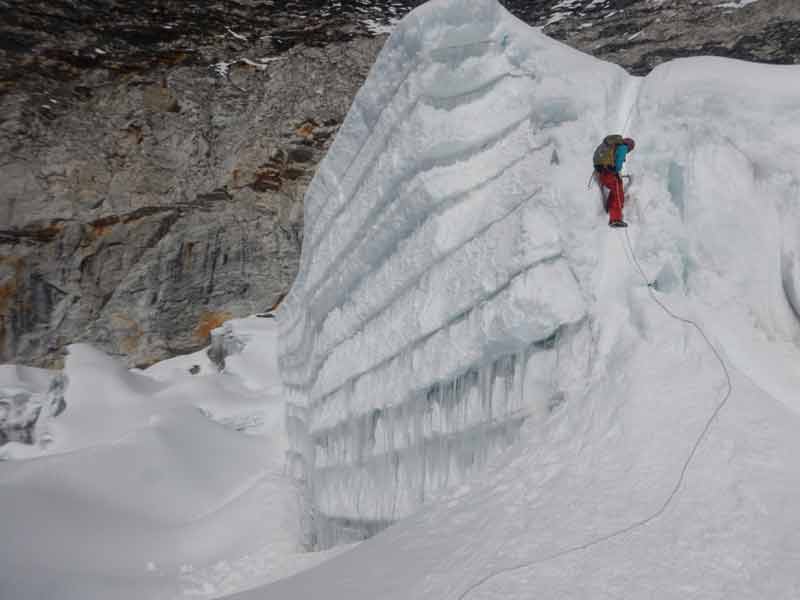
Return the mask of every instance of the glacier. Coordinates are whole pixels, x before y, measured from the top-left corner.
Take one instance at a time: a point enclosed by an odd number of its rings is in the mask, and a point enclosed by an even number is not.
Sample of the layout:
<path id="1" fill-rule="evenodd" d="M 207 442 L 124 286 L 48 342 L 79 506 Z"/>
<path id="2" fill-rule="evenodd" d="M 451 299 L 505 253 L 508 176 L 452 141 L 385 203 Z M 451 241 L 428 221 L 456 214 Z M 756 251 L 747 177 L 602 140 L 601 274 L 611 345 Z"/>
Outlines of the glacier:
<path id="1" fill-rule="evenodd" d="M 413 17 L 391 37 L 354 105 L 307 195 L 305 247 L 298 276 L 277 317 L 281 328 L 281 374 L 290 393 L 288 415 L 293 471 L 307 486 L 309 545 L 322 547 L 355 537 L 407 515 L 438 490 L 460 482 L 513 441 L 524 418 L 562 401 L 565 387 L 552 376 L 558 353 L 586 315 L 586 302 L 553 214 L 542 207 L 554 198 L 547 181 L 559 150 L 552 132 L 586 110 L 569 101 L 559 81 L 543 81 L 521 64 L 512 44 L 504 48 L 493 36 L 494 22 L 476 8 L 450 13 L 462 22 L 449 27 L 415 29 Z"/>
<path id="2" fill-rule="evenodd" d="M 300 272 L 280 312 L 282 377 L 290 393 L 288 416 L 292 470 L 306 488 L 308 545 L 319 548 L 360 537 L 412 513 L 439 490 L 460 483 L 515 440 L 522 422 L 546 419 L 553 407 L 586 394 L 581 383 L 590 376 L 600 290 L 618 285 L 629 290 L 642 282 L 597 278 L 604 266 L 627 260 L 597 214 L 596 192 L 584 189 L 592 147 L 610 131 L 635 132 L 640 147 L 630 161 L 637 174 L 628 213 L 634 225 L 635 251 L 653 271 L 659 290 L 699 296 L 710 306 L 723 302 L 723 287 L 749 313 L 767 312 L 755 327 L 796 342 L 798 335 L 796 234 L 797 152 L 796 137 L 765 135 L 761 116 L 775 105 L 776 127 L 797 131 L 784 104 L 796 102 L 797 85 L 782 85 L 789 70 L 709 59 L 680 61 L 662 67 L 643 80 L 556 43 L 515 21 L 498 4 L 433 2 L 410 15 L 389 39 L 306 196 L 306 232 Z M 787 229 L 766 253 L 752 217 L 767 205 L 786 218 Z M 748 70 L 756 83 L 782 81 L 778 94 L 754 94 L 739 82 Z M 727 235 L 706 236 L 710 227 L 729 227 Z M 743 270 L 734 263 L 752 253 L 753 264 Z M 775 293 L 762 297 L 769 276 Z M 728 242 L 735 237 L 741 245 L 733 251 Z"/>
<path id="3" fill-rule="evenodd" d="M 275 319 L 235 319 L 213 333 L 212 349 L 132 371 L 87 345 L 72 346 L 62 375 L 11 366 L 0 367 L 1 420 L 37 439 L 35 446 L 12 441 L 0 447 L 0 598 L 216 598 L 296 600 L 311 598 L 489 600 L 515 598 L 797 599 L 800 595 L 800 391 L 800 69 L 709 58 L 672 60 L 642 79 L 555 42 L 517 20 L 492 0 L 435 0 L 415 10 L 395 28 L 309 189 L 300 273 Z M 608 229 L 597 188 L 588 185 L 593 147 L 609 132 L 627 133 L 638 142 L 628 161 L 627 232 Z"/>
<path id="4" fill-rule="evenodd" d="M 494 1 L 443 0 L 427 3 L 400 22 L 380 55 L 306 196 L 304 245 L 299 275 L 279 312 L 281 374 L 287 390 L 288 465 L 303 488 L 305 545 L 314 549 L 365 538 L 400 520 L 390 530 L 316 570 L 264 589 L 267 598 L 302 598 L 335 589 L 339 598 L 428 598 L 495 597 L 458 581 L 480 580 L 481 564 L 523 564 L 506 577 L 484 575 L 487 589 L 514 590 L 540 562 L 544 586 L 532 588 L 545 597 L 651 597 L 638 586 L 573 587 L 549 571 L 573 562 L 614 572 L 599 546 L 673 527 L 676 513 L 696 512 L 684 529 L 721 537 L 735 513 L 759 533 L 759 543 L 733 551 L 711 540 L 705 549 L 675 558 L 676 543 L 660 542 L 644 561 L 701 559 L 694 570 L 727 557 L 706 587 L 693 580 L 662 597 L 714 597 L 724 589 L 738 589 L 737 597 L 795 597 L 799 589 L 800 539 L 785 534 L 800 525 L 800 511 L 784 508 L 800 494 L 800 476 L 784 460 L 796 449 L 800 386 L 800 176 L 799 69 L 712 58 L 672 60 L 642 79 L 564 46 L 519 22 Z M 608 230 L 596 187 L 587 187 L 593 147 L 611 131 L 636 137 L 627 205 L 628 233 Z M 777 479 L 757 492 L 735 478 L 768 465 Z M 772 444 L 745 435 L 753 418 L 776 438 Z M 469 519 L 480 521 L 482 537 L 460 531 Z M 403 565 L 410 573 L 391 577 L 387 565 Z M 750 570 L 782 582 L 758 584 Z M 714 519 L 701 504 L 723 504 Z M 758 412 L 783 415 L 777 425 Z"/>

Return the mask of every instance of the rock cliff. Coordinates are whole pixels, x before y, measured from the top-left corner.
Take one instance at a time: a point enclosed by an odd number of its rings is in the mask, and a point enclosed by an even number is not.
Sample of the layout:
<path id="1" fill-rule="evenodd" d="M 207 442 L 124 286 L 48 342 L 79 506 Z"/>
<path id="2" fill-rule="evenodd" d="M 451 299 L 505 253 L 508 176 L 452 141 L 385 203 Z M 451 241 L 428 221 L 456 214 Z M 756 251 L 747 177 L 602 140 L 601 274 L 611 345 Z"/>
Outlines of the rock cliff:
<path id="1" fill-rule="evenodd" d="M 83 25 L 67 16 L 61 54 L 53 55 L 54 32 L 31 41 L 29 64 L 14 68 L 7 48 L 0 154 L 0 361 L 57 366 L 65 343 L 89 341 L 140 366 L 207 345 L 209 331 L 231 317 L 268 309 L 291 284 L 301 250 L 303 192 L 383 41 L 317 33 L 323 43 L 276 49 L 270 40 L 258 40 L 253 32 L 222 26 L 222 39 L 191 53 L 180 48 L 215 36 L 200 23 L 196 37 L 155 40 L 156 21 L 139 30 L 150 50 L 133 51 L 118 40 L 103 42 L 119 32 L 107 31 L 97 39 L 97 23 L 80 36 Z M 20 34 L 6 38 L 6 45 L 22 39 Z"/>

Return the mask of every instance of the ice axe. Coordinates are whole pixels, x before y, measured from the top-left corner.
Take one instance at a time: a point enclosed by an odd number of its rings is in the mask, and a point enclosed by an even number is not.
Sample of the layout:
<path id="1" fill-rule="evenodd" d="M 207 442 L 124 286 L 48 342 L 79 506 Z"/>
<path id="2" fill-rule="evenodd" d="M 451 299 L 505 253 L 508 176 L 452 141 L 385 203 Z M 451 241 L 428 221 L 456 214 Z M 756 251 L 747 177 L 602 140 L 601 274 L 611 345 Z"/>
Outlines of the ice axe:
<path id="1" fill-rule="evenodd" d="M 627 180 L 627 182 L 625 185 L 625 190 L 633 184 L 634 180 L 634 176 L 630 174 L 626 174 L 621 176 L 622 181 Z"/>
<path id="2" fill-rule="evenodd" d="M 593 171 L 587 183 L 587 190 L 591 188 L 592 184 L 598 182 L 597 177 L 597 172 Z M 626 189 L 632 184 L 634 180 L 633 175 L 626 174 L 621 176 L 621 180 L 627 180 Z"/>

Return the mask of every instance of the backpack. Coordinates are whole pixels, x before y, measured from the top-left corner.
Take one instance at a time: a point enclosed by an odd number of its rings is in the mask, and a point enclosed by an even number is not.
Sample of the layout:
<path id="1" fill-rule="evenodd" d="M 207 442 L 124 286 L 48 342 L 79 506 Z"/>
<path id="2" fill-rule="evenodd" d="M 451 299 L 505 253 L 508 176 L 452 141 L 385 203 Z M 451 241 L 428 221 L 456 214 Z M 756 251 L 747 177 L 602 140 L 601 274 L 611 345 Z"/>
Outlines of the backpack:
<path id="1" fill-rule="evenodd" d="M 604 168 L 614 169 L 615 165 L 615 155 L 617 147 L 623 143 L 623 136 L 616 134 L 605 136 L 603 141 L 596 149 L 593 156 L 593 161 L 595 169 Z"/>

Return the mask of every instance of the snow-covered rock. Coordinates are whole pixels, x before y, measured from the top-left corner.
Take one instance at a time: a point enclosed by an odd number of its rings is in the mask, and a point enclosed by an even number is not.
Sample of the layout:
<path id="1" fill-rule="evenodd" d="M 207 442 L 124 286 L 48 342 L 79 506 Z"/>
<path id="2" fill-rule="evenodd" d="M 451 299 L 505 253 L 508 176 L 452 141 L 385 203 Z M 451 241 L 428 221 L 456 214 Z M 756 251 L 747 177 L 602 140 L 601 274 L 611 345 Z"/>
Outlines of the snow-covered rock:
<path id="1" fill-rule="evenodd" d="M 0 365 L 0 459 L 29 454 L 30 450 L 26 445 L 47 444 L 47 437 L 43 430 L 47 421 L 62 412 L 65 406 L 64 397 L 64 378 L 58 372 L 17 365 Z"/>

